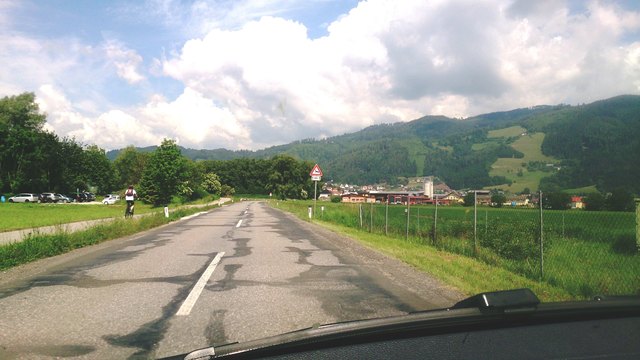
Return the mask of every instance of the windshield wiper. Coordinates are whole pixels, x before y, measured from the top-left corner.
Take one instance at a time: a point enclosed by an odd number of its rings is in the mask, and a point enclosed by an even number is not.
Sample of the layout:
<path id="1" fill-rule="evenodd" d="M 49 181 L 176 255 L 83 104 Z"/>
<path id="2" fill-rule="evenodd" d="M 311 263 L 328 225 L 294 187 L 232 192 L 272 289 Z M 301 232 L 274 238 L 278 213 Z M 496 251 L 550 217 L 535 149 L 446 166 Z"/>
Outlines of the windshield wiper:
<path id="1" fill-rule="evenodd" d="M 503 291 L 483 293 L 465 299 L 455 304 L 451 309 L 458 309 L 473 308 L 485 312 L 525 312 L 535 310 L 540 301 L 536 295 L 527 287 L 522 289 L 518 289 Z"/>

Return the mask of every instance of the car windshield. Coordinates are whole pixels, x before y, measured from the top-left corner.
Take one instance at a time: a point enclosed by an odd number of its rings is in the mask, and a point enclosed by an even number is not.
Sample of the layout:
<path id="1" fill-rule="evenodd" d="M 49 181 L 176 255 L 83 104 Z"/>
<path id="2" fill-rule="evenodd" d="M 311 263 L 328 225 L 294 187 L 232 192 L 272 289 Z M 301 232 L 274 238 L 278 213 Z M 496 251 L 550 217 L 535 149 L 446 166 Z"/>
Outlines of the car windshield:
<path id="1" fill-rule="evenodd" d="M 640 2 L 623 0 L 591 1 L 457 0 L 187 1 L 95 2 L 25 0 L 2 2 L 0 12 L 0 196 L 0 358 L 154 358 L 170 356 L 213 345 L 245 342 L 326 324 L 397 316 L 450 307 L 475 293 L 528 288 L 544 303 L 592 300 L 596 296 L 640 295 Z"/>

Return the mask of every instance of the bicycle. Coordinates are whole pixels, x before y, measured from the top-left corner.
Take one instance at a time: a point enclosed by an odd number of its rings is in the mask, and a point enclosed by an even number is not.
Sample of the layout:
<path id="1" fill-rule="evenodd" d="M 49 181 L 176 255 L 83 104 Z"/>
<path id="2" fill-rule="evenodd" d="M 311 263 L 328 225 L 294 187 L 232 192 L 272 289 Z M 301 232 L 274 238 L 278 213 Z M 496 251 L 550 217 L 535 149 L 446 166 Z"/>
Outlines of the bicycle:
<path id="1" fill-rule="evenodd" d="M 133 201 L 127 201 L 127 206 L 125 210 L 125 218 L 128 218 L 133 217 L 134 213 L 134 206 Z"/>

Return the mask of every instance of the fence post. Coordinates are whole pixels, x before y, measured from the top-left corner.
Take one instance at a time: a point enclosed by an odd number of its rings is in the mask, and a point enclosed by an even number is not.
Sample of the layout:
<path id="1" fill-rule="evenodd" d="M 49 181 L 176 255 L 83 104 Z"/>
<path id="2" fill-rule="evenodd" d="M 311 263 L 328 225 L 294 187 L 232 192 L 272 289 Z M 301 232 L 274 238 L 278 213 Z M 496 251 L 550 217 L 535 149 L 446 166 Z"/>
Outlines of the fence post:
<path id="1" fill-rule="evenodd" d="M 359 204 L 359 214 L 360 226 L 362 230 L 363 224 L 363 213 L 362 204 Z"/>
<path id="2" fill-rule="evenodd" d="M 409 230 L 410 212 L 410 198 L 411 197 L 407 196 L 407 206 L 406 211 L 407 215 L 406 220 L 406 240 L 408 241 Z"/>
<path id="3" fill-rule="evenodd" d="M 485 236 L 487 235 L 488 229 L 488 210 L 485 210 Z"/>
<path id="4" fill-rule="evenodd" d="M 637 252 L 640 252 L 640 198 L 636 198 L 638 199 L 635 199 L 636 207 L 636 244 Z"/>
<path id="5" fill-rule="evenodd" d="M 477 192 L 478 191 L 474 190 L 474 255 L 477 256 Z"/>
<path id="6" fill-rule="evenodd" d="M 542 191 L 539 191 L 539 200 L 540 222 L 540 275 L 540 280 L 542 280 L 544 275 L 544 270 L 543 249 L 543 233 L 544 229 L 543 222 L 543 195 Z"/>
<path id="7" fill-rule="evenodd" d="M 389 200 L 387 195 L 387 198 L 385 210 L 385 235 L 388 236 L 388 216 Z"/>
<path id="8" fill-rule="evenodd" d="M 373 208 L 374 203 L 371 203 L 370 222 L 370 227 L 369 232 L 372 233 L 373 231 L 373 212 L 374 206 Z"/>
<path id="9" fill-rule="evenodd" d="M 433 237 L 433 243 L 435 247 L 437 240 L 437 226 L 438 208 L 438 200 L 439 199 L 435 198 L 435 213 L 434 218 Z"/>

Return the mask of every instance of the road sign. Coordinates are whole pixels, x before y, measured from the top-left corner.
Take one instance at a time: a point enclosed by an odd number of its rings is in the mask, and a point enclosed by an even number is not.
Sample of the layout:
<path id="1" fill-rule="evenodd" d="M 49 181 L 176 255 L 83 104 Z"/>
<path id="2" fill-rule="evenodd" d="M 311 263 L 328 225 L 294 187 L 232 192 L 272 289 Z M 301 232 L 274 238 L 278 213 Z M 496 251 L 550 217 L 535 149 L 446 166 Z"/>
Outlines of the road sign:
<path id="1" fill-rule="evenodd" d="M 319 181 L 321 180 L 321 176 L 311 176 L 311 180 L 314 181 Z"/>
<path id="2" fill-rule="evenodd" d="M 323 173 L 318 164 L 315 164 L 309 175 L 312 177 L 319 177 L 323 176 Z"/>

